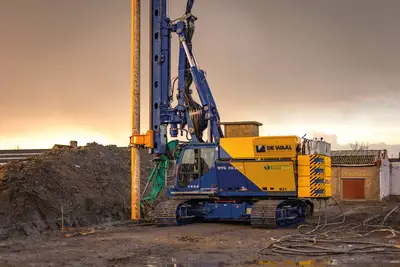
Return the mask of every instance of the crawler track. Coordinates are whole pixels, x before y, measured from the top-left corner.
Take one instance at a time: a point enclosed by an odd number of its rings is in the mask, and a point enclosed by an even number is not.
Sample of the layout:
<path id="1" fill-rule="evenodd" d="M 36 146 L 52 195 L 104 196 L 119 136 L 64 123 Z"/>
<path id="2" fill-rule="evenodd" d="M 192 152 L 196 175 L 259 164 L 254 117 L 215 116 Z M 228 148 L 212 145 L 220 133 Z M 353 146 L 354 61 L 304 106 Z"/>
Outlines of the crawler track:
<path id="1" fill-rule="evenodd" d="M 155 213 L 155 221 L 156 225 L 161 226 L 175 226 L 179 225 L 179 220 L 177 214 L 177 209 L 185 200 L 178 199 L 176 200 L 168 200 L 161 202 L 156 206 Z"/>
<path id="2" fill-rule="evenodd" d="M 275 229 L 279 227 L 287 226 L 304 222 L 305 218 L 312 214 L 312 207 L 308 206 L 308 203 L 298 199 L 296 200 L 258 200 L 252 207 L 250 218 L 251 226 L 255 228 L 262 228 Z M 175 198 L 174 198 L 161 202 L 156 206 L 154 219 L 157 226 L 176 226 L 194 222 L 202 218 L 193 216 L 195 215 L 191 213 L 192 205 L 201 200 L 210 200 L 208 199 L 201 199 L 194 197 L 183 197 Z"/>
<path id="3" fill-rule="evenodd" d="M 278 205 L 283 201 L 279 200 L 260 200 L 253 205 L 251 213 L 251 226 L 255 228 L 268 228 L 273 229 L 277 228 L 276 217 L 276 212 Z"/>
<path id="4" fill-rule="evenodd" d="M 154 218 L 157 226 L 176 226 L 193 221 L 191 217 L 186 214 L 187 210 L 184 206 L 188 206 L 187 202 L 193 199 L 200 200 L 206 200 L 210 199 L 202 197 L 202 198 L 190 196 L 180 196 L 178 197 L 172 197 L 168 200 L 163 201 L 157 204 L 155 210 L 155 214 Z"/>

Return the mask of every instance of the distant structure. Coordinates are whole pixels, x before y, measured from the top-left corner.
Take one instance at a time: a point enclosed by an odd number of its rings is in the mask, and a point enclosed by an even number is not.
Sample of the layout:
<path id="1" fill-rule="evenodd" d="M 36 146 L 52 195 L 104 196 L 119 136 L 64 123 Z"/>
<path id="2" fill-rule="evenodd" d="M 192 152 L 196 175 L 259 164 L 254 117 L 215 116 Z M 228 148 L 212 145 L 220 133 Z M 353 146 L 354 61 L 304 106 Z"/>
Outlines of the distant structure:
<path id="1" fill-rule="evenodd" d="M 52 149 L 62 148 L 66 147 L 70 148 L 74 148 L 78 147 L 78 142 L 76 141 L 70 141 L 70 144 L 68 145 L 55 144 Z"/>
<path id="2" fill-rule="evenodd" d="M 331 162 L 332 160 L 332 193 L 335 198 L 345 200 L 367 200 L 378 201 L 389 197 L 390 191 L 390 181 L 389 162 L 387 150 L 342 150 L 338 151 L 332 151 Z"/>
<path id="3" fill-rule="evenodd" d="M 390 197 L 391 199 L 400 201 L 400 152 L 397 158 L 389 158 L 390 166 Z"/>
<path id="4" fill-rule="evenodd" d="M 37 155 L 42 154 L 56 148 L 61 148 L 66 147 L 75 148 L 79 145 L 77 141 L 70 141 L 70 145 L 60 145 L 58 144 L 54 145 L 52 149 L 22 149 L 4 150 L 0 150 L 0 165 L 4 165 L 14 160 L 20 160 Z"/>
<path id="5" fill-rule="evenodd" d="M 224 122 L 220 123 L 224 126 L 224 136 L 227 137 L 255 137 L 259 136 L 259 127 L 262 126 L 262 123 L 255 121 L 241 121 L 237 122 Z"/>
<path id="6" fill-rule="evenodd" d="M 15 150 L 0 150 L 0 165 L 2 165 L 6 164 L 11 161 L 15 160 L 19 160 L 44 153 L 48 151 L 50 151 L 50 149 L 29 149 L 25 150 L 21 149 L 17 149 Z"/>

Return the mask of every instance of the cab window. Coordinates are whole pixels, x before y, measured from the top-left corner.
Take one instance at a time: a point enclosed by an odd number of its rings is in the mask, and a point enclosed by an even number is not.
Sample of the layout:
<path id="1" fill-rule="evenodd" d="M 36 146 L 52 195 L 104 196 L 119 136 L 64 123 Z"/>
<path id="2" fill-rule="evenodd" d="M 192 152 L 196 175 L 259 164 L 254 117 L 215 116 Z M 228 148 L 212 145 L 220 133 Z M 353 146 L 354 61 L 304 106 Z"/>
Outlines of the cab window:
<path id="1" fill-rule="evenodd" d="M 214 148 L 203 148 L 199 149 L 195 148 L 193 149 L 186 149 L 183 155 L 179 170 L 179 187 L 184 188 L 186 187 L 195 180 L 208 173 L 212 166 L 213 165 L 215 150 Z"/>

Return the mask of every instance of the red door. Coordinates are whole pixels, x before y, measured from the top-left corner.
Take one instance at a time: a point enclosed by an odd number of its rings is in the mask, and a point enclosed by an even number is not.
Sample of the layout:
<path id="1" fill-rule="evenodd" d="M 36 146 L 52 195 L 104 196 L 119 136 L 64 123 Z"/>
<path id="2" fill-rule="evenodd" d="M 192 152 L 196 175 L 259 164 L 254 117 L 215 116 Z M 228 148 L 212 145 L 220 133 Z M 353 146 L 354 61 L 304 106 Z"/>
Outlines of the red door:
<path id="1" fill-rule="evenodd" d="M 342 180 L 343 184 L 343 199 L 364 199 L 365 197 L 365 179 L 344 179 Z"/>

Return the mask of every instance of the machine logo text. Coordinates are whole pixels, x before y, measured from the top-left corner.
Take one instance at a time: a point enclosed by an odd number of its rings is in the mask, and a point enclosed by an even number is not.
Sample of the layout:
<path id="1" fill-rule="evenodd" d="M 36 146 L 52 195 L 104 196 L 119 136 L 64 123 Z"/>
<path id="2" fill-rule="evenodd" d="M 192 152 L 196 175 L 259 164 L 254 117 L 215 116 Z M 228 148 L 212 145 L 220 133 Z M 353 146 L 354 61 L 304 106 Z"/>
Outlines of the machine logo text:
<path id="1" fill-rule="evenodd" d="M 260 153 L 268 151 L 285 151 L 292 150 L 292 146 L 290 145 L 257 145 L 256 148 L 256 152 Z"/>

